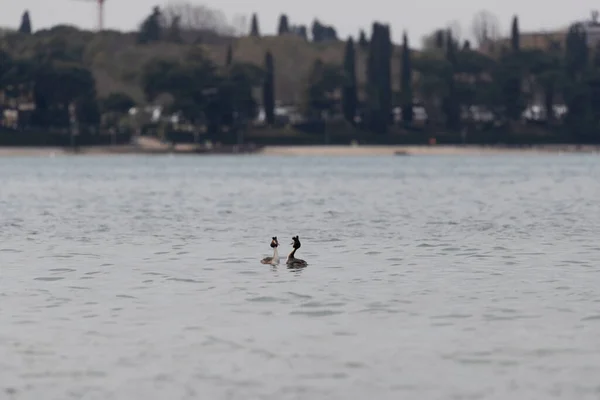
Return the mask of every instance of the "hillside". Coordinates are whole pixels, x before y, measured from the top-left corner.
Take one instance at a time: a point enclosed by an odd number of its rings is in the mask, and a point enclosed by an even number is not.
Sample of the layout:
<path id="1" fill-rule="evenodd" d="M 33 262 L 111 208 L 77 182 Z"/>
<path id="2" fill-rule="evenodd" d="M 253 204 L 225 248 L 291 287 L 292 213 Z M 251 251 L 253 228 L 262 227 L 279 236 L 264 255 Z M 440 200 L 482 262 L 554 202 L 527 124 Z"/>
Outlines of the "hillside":
<path id="1" fill-rule="evenodd" d="M 41 50 L 51 52 L 57 49 L 65 49 L 92 71 L 97 81 L 98 94 L 102 97 L 115 92 L 123 92 L 130 95 L 139 102 L 145 101 L 138 82 L 141 69 L 145 63 L 155 57 L 172 58 L 182 58 L 194 45 L 161 42 L 156 44 L 136 45 L 135 34 L 110 31 L 100 33 L 96 33 L 63 26 L 39 32 L 33 35 L 14 34 L 0 38 L 0 47 L 15 57 L 28 57 Z M 224 64 L 226 57 L 227 47 L 231 42 L 234 60 L 263 66 L 265 53 L 270 50 L 274 56 L 277 100 L 286 103 L 299 101 L 304 92 L 306 79 L 315 60 L 320 58 L 323 62 L 342 64 L 345 42 L 334 42 L 317 44 L 305 41 L 294 35 L 285 36 L 224 38 L 212 38 L 201 45 L 216 64 Z M 366 52 L 357 48 L 357 76 L 359 83 L 363 83 L 366 73 L 365 68 Z M 399 48 L 395 48 L 395 54 L 392 67 L 394 88 L 399 86 Z"/>

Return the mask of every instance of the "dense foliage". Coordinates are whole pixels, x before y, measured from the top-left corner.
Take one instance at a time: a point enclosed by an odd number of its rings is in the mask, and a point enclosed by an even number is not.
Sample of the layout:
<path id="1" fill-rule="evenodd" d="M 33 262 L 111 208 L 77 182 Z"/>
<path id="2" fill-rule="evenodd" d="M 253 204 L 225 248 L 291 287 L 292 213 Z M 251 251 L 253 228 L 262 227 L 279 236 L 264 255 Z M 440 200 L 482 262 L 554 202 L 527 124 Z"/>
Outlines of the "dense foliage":
<path id="1" fill-rule="evenodd" d="M 389 24 L 373 23 L 369 38 L 362 30 L 356 43 L 351 37 L 346 43 L 343 58 L 336 63 L 314 59 L 305 80 L 305 87 L 297 96 L 299 109 L 310 120 L 327 120 L 341 118 L 364 132 L 370 132 L 375 141 L 397 131 L 398 127 L 413 129 L 421 121 L 429 132 L 474 132 L 500 128 L 507 132 L 524 125 L 524 113 L 532 104 L 541 104 L 541 110 L 528 122 L 562 134 L 572 142 L 600 142 L 600 48 L 589 48 L 585 30 L 581 24 L 571 26 L 564 41 L 550 41 L 545 48 L 523 48 L 517 17 L 512 21 L 511 38 L 506 43 L 484 51 L 474 49 L 468 41 L 461 44 L 453 31 L 448 29 L 437 30 L 426 40 L 422 52 L 411 51 L 406 33 L 401 46 L 393 46 Z M 200 43 L 190 46 L 183 57 L 157 56 L 148 61 L 136 78 L 148 104 L 156 104 L 167 95 L 166 110 L 214 135 L 255 119 L 262 104 L 267 125 L 276 125 L 276 67 L 289 64 L 288 60 L 275 58 L 271 51 L 265 51 L 261 66 L 237 61 L 230 42 L 220 63 L 214 63 Z M 103 113 L 126 114 L 135 104 L 132 98 L 117 91 L 105 98 L 98 98 L 95 77 L 84 64 L 85 52 L 58 39 L 41 42 L 34 52 L 20 55 L 0 51 L 0 88 L 5 98 L 34 102 L 36 108 L 22 124 L 41 126 L 67 126 L 73 122 L 73 109 L 77 123 L 92 126 L 98 124 Z M 160 8 L 155 7 L 136 33 L 136 46 L 144 47 L 154 43 L 182 43 L 186 40 L 179 16 L 171 16 L 167 25 Z M 311 31 L 313 45 L 338 41 L 335 29 L 314 20 Z M 306 26 L 292 24 L 286 14 L 279 17 L 278 35 L 298 35 L 308 40 Z M 24 13 L 17 39 L 32 35 L 29 13 Z M 262 40 L 257 16 L 253 14 L 248 34 Z M 426 110 L 427 121 L 418 120 L 417 108 Z M 481 34 L 480 45 L 490 40 Z M 399 109 L 402 117 L 394 118 Z"/>

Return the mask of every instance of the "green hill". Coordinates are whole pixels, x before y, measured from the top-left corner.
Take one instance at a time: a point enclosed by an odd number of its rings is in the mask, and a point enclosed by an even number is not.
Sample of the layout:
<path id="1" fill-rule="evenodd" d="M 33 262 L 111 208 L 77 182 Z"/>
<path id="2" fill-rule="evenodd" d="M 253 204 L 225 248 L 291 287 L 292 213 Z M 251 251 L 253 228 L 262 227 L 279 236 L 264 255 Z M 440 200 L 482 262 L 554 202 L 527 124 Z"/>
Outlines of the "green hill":
<path id="1" fill-rule="evenodd" d="M 140 45 L 136 43 L 136 34 L 111 31 L 98 33 L 80 30 L 66 26 L 60 26 L 52 29 L 37 32 L 33 35 L 9 34 L 0 38 L 0 47 L 14 57 L 28 57 L 39 51 L 50 53 L 57 51 L 67 51 L 74 60 L 80 62 L 92 71 L 96 79 L 98 93 L 102 98 L 111 93 L 120 92 L 127 93 L 140 103 L 144 101 L 143 94 L 139 84 L 140 73 L 145 63 L 156 57 L 165 58 L 182 58 L 193 46 L 201 46 L 212 60 L 218 64 L 224 64 L 228 45 L 232 46 L 234 60 L 252 63 L 262 67 L 266 51 L 271 51 L 275 61 L 276 95 L 278 102 L 291 103 L 300 101 L 306 86 L 306 80 L 313 64 L 318 58 L 327 63 L 341 64 L 343 59 L 344 42 L 339 41 L 324 43 L 316 43 L 308 42 L 295 35 L 229 38 L 210 36 L 199 45 L 179 44 L 164 42 Z M 360 84 L 364 82 L 366 73 L 365 69 L 366 51 L 357 49 L 357 77 Z M 392 67 L 395 88 L 399 86 L 399 48 L 396 48 Z"/>

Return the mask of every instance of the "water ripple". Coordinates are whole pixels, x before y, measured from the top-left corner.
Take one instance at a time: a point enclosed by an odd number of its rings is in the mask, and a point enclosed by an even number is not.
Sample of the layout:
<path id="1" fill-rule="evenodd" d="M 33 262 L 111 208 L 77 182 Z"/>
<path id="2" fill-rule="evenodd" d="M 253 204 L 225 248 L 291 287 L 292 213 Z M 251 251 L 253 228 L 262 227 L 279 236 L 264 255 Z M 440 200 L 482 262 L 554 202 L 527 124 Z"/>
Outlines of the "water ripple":
<path id="1" fill-rule="evenodd" d="M 0 332 L 0 398 L 142 398 L 146 399 L 223 398 L 278 399 L 468 399 L 594 398 L 598 391 L 600 352 L 596 333 L 600 315 L 600 269 L 597 264 L 600 210 L 600 158 L 583 156 L 353 157 L 189 156 L 33 157 L 0 158 L 0 244 L 1 273 Z M 291 252 L 290 240 L 297 234 L 303 240 L 298 255 L 310 264 L 306 269 L 288 270 L 283 260 L 278 267 L 261 265 L 258 260 L 270 252 L 269 239 L 278 235 L 282 260 Z"/>

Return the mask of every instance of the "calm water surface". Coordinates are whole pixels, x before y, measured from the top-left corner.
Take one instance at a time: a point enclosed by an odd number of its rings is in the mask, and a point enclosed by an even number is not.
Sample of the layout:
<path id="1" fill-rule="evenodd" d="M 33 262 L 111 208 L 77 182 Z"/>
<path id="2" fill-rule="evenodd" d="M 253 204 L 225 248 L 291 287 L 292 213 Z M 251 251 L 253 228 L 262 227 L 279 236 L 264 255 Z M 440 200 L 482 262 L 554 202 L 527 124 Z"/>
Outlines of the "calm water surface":
<path id="1" fill-rule="evenodd" d="M 315 157 L 73 157 L 0 159 L 0 399 L 265 399 L 282 400 L 293 399 L 599 399 L 600 386 L 600 157 L 552 156 L 323 158 Z M 269 239 L 278 235 L 283 258 L 289 252 L 291 237 L 298 234 L 303 244 L 297 255 L 310 263 L 307 269 L 297 271 L 261 265 L 259 259 L 270 254 Z"/>

